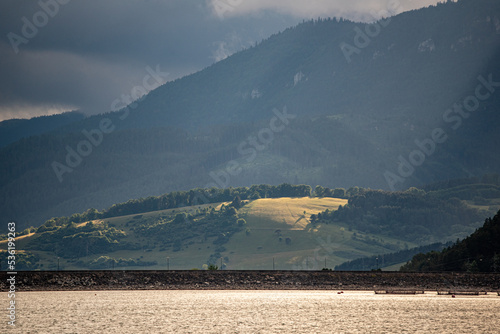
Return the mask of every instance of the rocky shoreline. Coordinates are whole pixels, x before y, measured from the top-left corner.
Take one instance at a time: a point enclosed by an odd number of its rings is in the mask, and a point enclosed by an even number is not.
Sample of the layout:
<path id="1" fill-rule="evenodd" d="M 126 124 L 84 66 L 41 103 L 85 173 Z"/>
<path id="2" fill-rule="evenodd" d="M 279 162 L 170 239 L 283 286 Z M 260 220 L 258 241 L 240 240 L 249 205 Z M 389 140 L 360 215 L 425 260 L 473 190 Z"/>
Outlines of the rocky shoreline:
<path id="1" fill-rule="evenodd" d="M 413 289 L 430 291 L 435 290 L 480 291 L 500 291 L 500 274 L 486 273 L 412 273 L 390 272 L 347 272 L 325 271 L 24 271 L 15 273 L 15 285 L 16 291 L 60 291 L 83 290 L 215 290 L 347 290 Z M 10 284 L 7 280 L 12 276 L 5 272 L 0 272 L 0 290 L 8 291 Z"/>

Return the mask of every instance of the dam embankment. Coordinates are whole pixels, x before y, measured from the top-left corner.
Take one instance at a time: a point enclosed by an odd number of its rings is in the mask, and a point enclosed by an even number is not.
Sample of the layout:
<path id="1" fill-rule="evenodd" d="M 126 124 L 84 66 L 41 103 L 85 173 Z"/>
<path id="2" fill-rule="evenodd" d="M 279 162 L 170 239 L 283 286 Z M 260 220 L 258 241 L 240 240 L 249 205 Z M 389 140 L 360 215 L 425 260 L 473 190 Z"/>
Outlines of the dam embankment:
<path id="1" fill-rule="evenodd" d="M 54 291 L 77 290 L 180 290 L 202 289 L 239 290 L 370 290 L 391 289 L 442 290 L 483 291 L 500 291 L 500 273 L 413 273 L 391 272 L 348 272 L 326 271 L 200 271 L 195 270 L 187 271 L 117 271 L 20 271 L 15 274 L 15 285 L 16 291 Z M 0 289 L 7 292 L 11 283 L 6 280 L 13 276 L 5 272 L 0 272 Z"/>

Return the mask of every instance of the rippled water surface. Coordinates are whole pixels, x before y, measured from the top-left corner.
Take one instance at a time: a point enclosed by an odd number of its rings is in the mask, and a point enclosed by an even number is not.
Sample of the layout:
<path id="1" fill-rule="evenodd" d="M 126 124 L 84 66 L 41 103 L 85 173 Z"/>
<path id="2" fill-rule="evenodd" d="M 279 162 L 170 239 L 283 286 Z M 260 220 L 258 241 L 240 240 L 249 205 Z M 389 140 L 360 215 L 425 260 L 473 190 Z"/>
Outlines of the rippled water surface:
<path id="1" fill-rule="evenodd" d="M 438 296 L 433 292 L 413 296 L 376 295 L 372 292 L 347 292 L 338 295 L 336 291 L 99 291 L 89 292 L 19 292 L 16 297 L 17 324 L 14 329 L 7 325 L 7 314 L 5 310 L 0 329 L 1 333 L 220 333 L 459 333 L 500 333 L 500 297 L 492 294 L 485 296 L 458 296 L 454 298 L 447 296 Z M 2 292 L 2 305 L 7 305 L 7 294 Z"/>

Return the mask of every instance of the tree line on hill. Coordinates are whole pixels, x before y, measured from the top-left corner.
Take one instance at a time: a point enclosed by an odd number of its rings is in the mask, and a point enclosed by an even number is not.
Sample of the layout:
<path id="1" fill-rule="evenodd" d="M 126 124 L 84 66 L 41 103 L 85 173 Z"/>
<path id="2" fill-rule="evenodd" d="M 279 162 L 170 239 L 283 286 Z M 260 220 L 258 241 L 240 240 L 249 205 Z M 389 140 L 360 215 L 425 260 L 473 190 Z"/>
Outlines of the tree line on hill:
<path id="1" fill-rule="evenodd" d="M 469 234 L 482 218 L 478 210 L 465 204 L 458 198 L 443 198 L 416 188 L 412 188 L 404 192 L 391 192 L 376 190 L 363 190 L 356 195 L 349 197 L 348 204 L 335 210 L 327 210 L 310 216 L 312 224 L 325 223 L 344 223 L 351 230 L 357 230 L 362 232 L 383 235 L 422 244 L 428 244 L 455 236 Z M 497 190 L 496 196 L 500 196 L 500 191 Z"/>
<path id="2" fill-rule="evenodd" d="M 263 198 L 302 197 L 306 197 L 311 196 L 312 190 L 310 186 L 306 185 L 293 185 L 285 183 L 277 186 L 265 184 L 248 187 L 225 188 L 227 189 L 215 188 L 203 189 L 199 188 L 186 191 L 175 191 L 162 195 L 130 200 L 126 202 L 113 205 L 109 208 L 101 211 L 92 208 L 82 213 L 76 213 L 70 216 L 52 218 L 48 220 L 38 228 L 31 227 L 20 233 L 21 235 L 36 231 L 42 232 L 57 226 L 63 226 L 69 223 L 80 223 L 88 221 L 142 213 L 147 212 L 180 208 L 184 207 L 225 202 L 230 202 L 237 198 L 241 200 L 247 200 Z M 333 193 L 334 191 L 326 188 L 327 193 Z M 356 187 L 357 191 L 361 188 Z M 343 189 L 340 192 L 345 193 Z"/>
<path id="3" fill-rule="evenodd" d="M 302 197 L 328 197 L 349 199 L 348 204 L 337 211 L 326 210 L 310 217 L 313 223 L 345 222 L 352 228 L 371 233 L 384 233 L 398 237 L 407 235 L 406 240 L 418 240 L 419 236 L 435 233 L 445 235 L 450 231 L 458 233 L 462 231 L 453 231 L 457 227 L 456 220 L 459 216 L 466 224 L 482 219 L 475 210 L 464 205 L 461 200 L 475 200 L 484 205 L 493 199 L 500 198 L 500 178 L 496 173 L 479 179 L 474 178 L 457 180 L 427 186 L 427 190 L 411 188 L 404 192 L 392 192 L 352 187 L 347 189 L 316 186 L 313 191 L 309 185 L 294 185 L 286 183 L 275 186 L 267 184 L 255 185 L 250 187 L 208 188 L 198 188 L 187 191 L 175 191 L 158 196 L 150 196 L 112 205 L 107 209 L 100 211 L 94 208 L 89 209 L 82 213 L 76 213 L 70 216 L 56 217 L 47 220 L 40 227 L 30 227 L 18 233 L 19 236 L 34 232 L 42 232 L 72 223 L 78 224 L 89 221 L 154 211 L 225 202 L 230 202 L 237 198 L 244 201 L 263 198 Z M 478 183 L 472 182 L 485 182 L 489 180 L 494 184 Z M 0 240 L 7 236 L 0 235 Z"/>

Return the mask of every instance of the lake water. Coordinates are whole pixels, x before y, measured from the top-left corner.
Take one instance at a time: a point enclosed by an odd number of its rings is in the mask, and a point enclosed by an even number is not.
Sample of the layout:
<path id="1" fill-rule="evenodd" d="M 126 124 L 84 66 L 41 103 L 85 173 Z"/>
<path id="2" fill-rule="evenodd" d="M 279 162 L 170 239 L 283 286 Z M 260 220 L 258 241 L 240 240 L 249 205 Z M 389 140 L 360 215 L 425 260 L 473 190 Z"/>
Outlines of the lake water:
<path id="1" fill-rule="evenodd" d="M 226 333 L 423 333 L 500 333 L 500 297 L 492 294 L 485 296 L 439 296 L 434 292 L 427 292 L 423 295 L 400 296 L 396 295 L 375 295 L 372 291 L 360 292 L 346 291 L 343 295 L 333 291 L 95 291 L 88 292 L 18 292 L 16 296 L 16 307 L 17 324 L 15 328 L 8 327 L 6 307 L 2 307 L 4 313 L 0 326 L 0 333 Z M 0 300 L 7 307 L 7 293 L 2 293 Z"/>

